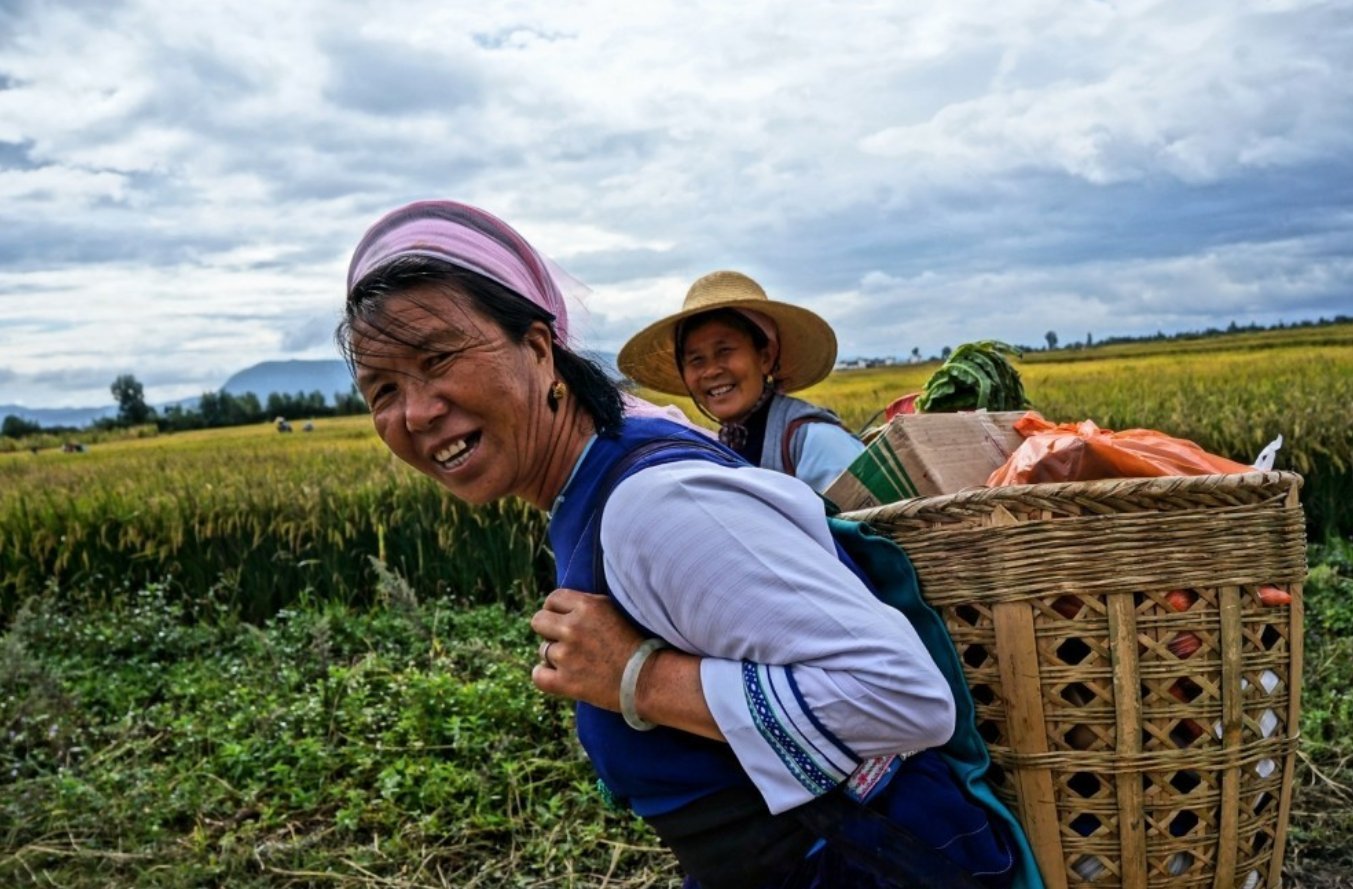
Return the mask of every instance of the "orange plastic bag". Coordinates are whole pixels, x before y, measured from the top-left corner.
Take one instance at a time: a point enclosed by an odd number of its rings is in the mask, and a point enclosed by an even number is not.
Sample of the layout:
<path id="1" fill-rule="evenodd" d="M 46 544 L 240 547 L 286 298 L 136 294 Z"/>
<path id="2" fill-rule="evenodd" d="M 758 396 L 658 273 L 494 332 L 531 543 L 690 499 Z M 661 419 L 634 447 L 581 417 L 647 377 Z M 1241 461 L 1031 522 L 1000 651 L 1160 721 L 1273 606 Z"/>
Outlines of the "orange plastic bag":
<path id="1" fill-rule="evenodd" d="M 1118 478 L 1253 472 L 1253 467 L 1208 453 L 1192 442 L 1171 437 L 1155 430 L 1133 429 L 1117 432 L 1102 429 L 1089 420 L 1078 423 L 1054 424 L 1031 411 L 1015 423 L 1013 427 L 1027 439 L 986 481 L 989 486 Z"/>

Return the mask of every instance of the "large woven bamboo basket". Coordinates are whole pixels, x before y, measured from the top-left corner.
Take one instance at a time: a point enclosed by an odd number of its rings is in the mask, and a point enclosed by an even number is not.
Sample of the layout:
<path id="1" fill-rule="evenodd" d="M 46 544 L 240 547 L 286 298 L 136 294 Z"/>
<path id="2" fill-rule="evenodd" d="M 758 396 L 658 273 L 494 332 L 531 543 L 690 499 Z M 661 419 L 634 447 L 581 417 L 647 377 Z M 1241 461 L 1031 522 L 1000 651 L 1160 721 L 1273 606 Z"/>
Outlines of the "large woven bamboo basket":
<path id="1" fill-rule="evenodd" d="M 942 612 L 959 652 L 975 702 L 978 728 L 990 745 L 996 789 L 1021 818 L 1049 889 L 1068 887 L 1279 887 L 1293 785 L 1302 653 L 1302 584 L 1306 575 L 1305 530 L 1298 495 L 1300 477 L 1290 473 L 1256 472 L 1247 474 L 1015 486 L 910 500 L 850 514 L 900 542 L 916 566 L 925 598 Z"/>

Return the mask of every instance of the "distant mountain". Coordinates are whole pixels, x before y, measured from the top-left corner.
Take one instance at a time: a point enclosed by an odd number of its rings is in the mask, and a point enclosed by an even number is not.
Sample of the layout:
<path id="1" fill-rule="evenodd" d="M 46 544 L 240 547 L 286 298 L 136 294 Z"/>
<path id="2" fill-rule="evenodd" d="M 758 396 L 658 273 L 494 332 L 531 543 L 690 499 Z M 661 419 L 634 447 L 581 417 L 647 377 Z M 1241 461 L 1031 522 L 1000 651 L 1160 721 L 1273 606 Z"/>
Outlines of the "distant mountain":
<path id="1" fill-rule="evenodd" d="M 268 361 L 257 364 L 233 374 L 221 387 L 222 391 L 238 396 L 248 392 L 254 393 L 264 403 L 270 394 L 289 395 L 319 391 L 324 395 L 326 402 L 332 404 L 336 393 L 346 393 L 352 388 L 352 379 L 346 364 L 339 359 L 322 360 L 302 360 Z"/>
<path id="2" fill-rule="evenodd" d="M 333 404 L 335 393 L 346 393 L 352 388 L 353 381 L 346 363 L 341 360 L 301 360 L 265 361 L 233 374 L 220 389 L 236 396 L 252 391 L 264 403 L 269 394 L 275 393 L 287 395 L 320 391 L 328 403 Z M 608 373 L 617 378 L 616 353 L 583 349 L 583 354 L 599 362 Z"/>
<path id="3" fill-rule="evenodd" d="M 323 393 L 327 402 L 333 403 L 334 393 L 347 393 L 354 384 L 346 362 L 334 359 L 324 360 L 294 360 L 262 362 L 233 374 L 221 388 L 232 395 L 240 395 L 251 391 L 264 402 L 271 393 L 291 395 L 301 392 L 307 394 L 317 390 Z M 600 363 L 605 371 L 615 378 L 620 378 L 616 365 L 616 353 L 582 349 L 582 354 Z"/>
<path id="4" fill-rule="evenodd" d="M 61 427 L 83 428 L 99 420 L 117 418 L 119 411 L 117 404 L 98 407 L 70 408 L 34 408 L 18 405 L 0 405 L 0 418 L 13 415 L 46 428 Z M 171 406 L 177 406 L 187 410 L 196 410 L 200 401 L 200 396 L 193 396 L 185 399 L 151 405 L 157 411 L 162 413 Z"/>
<path id="5" fill-rule="evenodd" d="M 93 408 L 31 408 L 19 405 L 0 405 L 0 418 L 11 415 L 16 416 L 30 423 L 36 423 L 45 428 L 56 427 L 70 427 L 81 428 L 100 419 L 117 417 L 119 407 L 115 405 Z"/>

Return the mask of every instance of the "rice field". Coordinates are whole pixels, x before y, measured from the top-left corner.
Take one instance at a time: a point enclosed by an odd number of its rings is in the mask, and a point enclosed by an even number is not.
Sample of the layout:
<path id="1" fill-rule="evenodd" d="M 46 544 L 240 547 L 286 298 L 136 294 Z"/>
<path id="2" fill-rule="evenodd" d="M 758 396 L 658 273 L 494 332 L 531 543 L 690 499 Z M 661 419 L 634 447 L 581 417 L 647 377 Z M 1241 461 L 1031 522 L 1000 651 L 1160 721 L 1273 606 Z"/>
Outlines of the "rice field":
<path id="1" fill-rule="evenodd" d="M 217 586 L 249 619 L 260 619 L 301 598 L 364 602 L 376 579 L 370 559 L 382 560 L 428 594 L 450 594 L 478 602 L 529 602 L 553 574 L 541 514 L 518 501 L 467 509 L 388 455 L 363 416 L 319 421 L 315 432 L 280 435 L 269 425 L 107 441 L 74 455 L 51 450 L 0 454 L 0 620 L 24 597 L 45 589 L 162 581 L 193 591 Z M 1353 521 L 1353 324 L 1257 334 L 1205 340 L 1105 347 L 1112 357 L 1089 359 L 1097 350 L 1030 353 L 1019 365 L 1028 396 L 1045 417 L 1061 422 L 1090 418 L 1107 429 L 1153 428 L 1194 441 L 1215 453 L 1248 463 L 1279 433 L 1285 438 L 1277 465 L 1305 474 L 1304 498 L 1314 538 L 1351 532 Z M 892 398 L 918 389 L 935 368 L 933 363 L 838 372 L 803 396 L 834 408 L 852 428 L 863 428 Z"/>
<path id="2" fill-rule="evenodd" d="M 1028 353 L 1017 365 L 1033 408 L 1056 423 L 1090 420 L 1111 431 L 1145 427 L 1196 442 L 1209 452 L 1251 464 L 1262 448 L 1280 434 L 1285 439 L 1275 467 L 1300 472 L 1305 478 L 1303 497 L 1313 537 L 1353 533 L 1353 324 L 1259 332 L 1192 341 L 1122 344 L 1087 350 Z M 879 409 L 898 396 L 919 390 L 939 364 L 928 363 L 839 372 L 801 394 L 803 398 L 831 407 L 857 432 L 876 420 Z M 705 423 L 685 402 L 688 415 Z"/>
<path id="3" fill-rule="evenodd" d="M 21 598 L 49 586 L 59 588 L 134 585 L 164 579 L 185 590 L 216 588 L 249 619 L 259 620 L 302 598 L 365 601 L 376 580 L 371 558 L 379 559 L 406 577 L 418 579 L 425 592 L 470 597 L 482 602 L 512 601 L 548 567 L 543 516 L 522 502 L 511 501 L 471 510 L 389 456 L 363 416 L 317 421 L 315 432 L 281 435 L 270 425 L 201 431 L 97 445 L 80 455 L 54 451 L 0 455 L 0 616 L 10 612 Z"/>

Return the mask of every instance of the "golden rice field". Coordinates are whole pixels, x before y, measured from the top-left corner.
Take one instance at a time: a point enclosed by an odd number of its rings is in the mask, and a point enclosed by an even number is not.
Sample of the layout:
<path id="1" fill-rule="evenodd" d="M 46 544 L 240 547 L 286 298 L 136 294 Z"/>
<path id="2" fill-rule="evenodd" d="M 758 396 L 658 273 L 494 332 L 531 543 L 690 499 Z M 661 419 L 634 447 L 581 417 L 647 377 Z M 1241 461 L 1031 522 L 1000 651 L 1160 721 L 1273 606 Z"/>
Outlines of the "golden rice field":
<path id="1" fill-rule="evenodd" d="M 530 601 L 553 572 L 544 541 L 544 517 L 521 502 L 466 509 L 387 455 L 363 417 L 319 421 L 315 432 L 279 435 L 269 426 L 203 431 L 93 445 L 85 455 L 49 451 L 0 454 L 0 620 L 25 596 L 48 587 L 137 584 L 166 576 L 185 589 L 220 588 L 247 616 L 263 617 L 302 597 L 361 600 L 374 585 L 370 557 L 380 557 L 424 591 L 449 593 L 479 601 Z M 1314 534 L 1350 533 L 1353 520 L 1353 324 L 1178 343 L 1142 344 L 1098 350 L 1032 354 L 1019 364 L 1031 402 L 1050 420 L 1092 419 L 1106 429 L 1150 427 L 1196 441 L 1209 450 L 1247 463 L 1278 433 L 1286 440 L 1277 465 L 1306 475 L 1304 497 Z M 837 373 L 804 395 L 837 410 L 852 428 L 861 428 L 888 400 L 921 387 L 934 363 Z"/>
<path id="2" fill-rule="evenodd" d="M 1310 474 L 1327 460 L 1336 471 L 1347 471 L 1353 458 L 1353 345 L 1348 347 L 1326 346 L 1297 352 L 1165 354 L 1090 362 L 1022 362 L 1019 368 L 1034 407 L 1049 419 L 1061 422 L 1091 419 L 1104 428 L 1118 430 L 1137 427 L 1153 428 L 1195 441 L 1220 454 L 1248 463 L 1278 433 L 1284 436 L 1285 467 Z M 864 423 L 891 393 L 916 390 L 935 368 L 931 365 L 894 370 L 869 370 L 838 374 L 806 393 L 806 397 L 833 406 L 850 425 Z"/>
<path id="3" fill-rule="evenodd" d="M 1214 453 L 1248 464 L 1280 433 L 1285 440 L 1276 465 L 1305 475 L 1304 499 L 1314 533 L 1353 532 L 1353 324 L 1252 333 L 1183 342 L 1139 343 L 1103 347 L 1108 357 L 1098 357 L 1100 349 L 1029 354 L 1018 366 L 1032 405 L 1051 421 L 1068 422 L 1091 419 L 1104 429 L 1152 428 L 1195 442 Z M 801 396 L 833 408 L 856 431 L 870 423 L 883 405 L 899 395 L 919 390 L 937 366 L 934 362 L 836 373 Z M 689 416 L 701 418 L 685 403 Z"/>
<path id="4" fill-rule="evenodd" d="M 168 576 L 182 588 L 201 590 L 216 585 L 250 617 L 262 618 L 303 597 L 359 598 L 375 586 L 370 557 L 379 557 L 427 590 L 491 601 L 512 599 L 534 580 L 533 566 L 544 566 L 542 515 L 522 502 L 507 502 L 478 509 L 468 509 L 389 456 L 363 416 L 317 421 L 315 432 L 280 435 L 269 425 L 192 432 L 92 446 L 84 455 L 51 451 L 0 455 L 0 617 L 12 609 L 18 599 L 49 584 L 116 587 Z"/>

